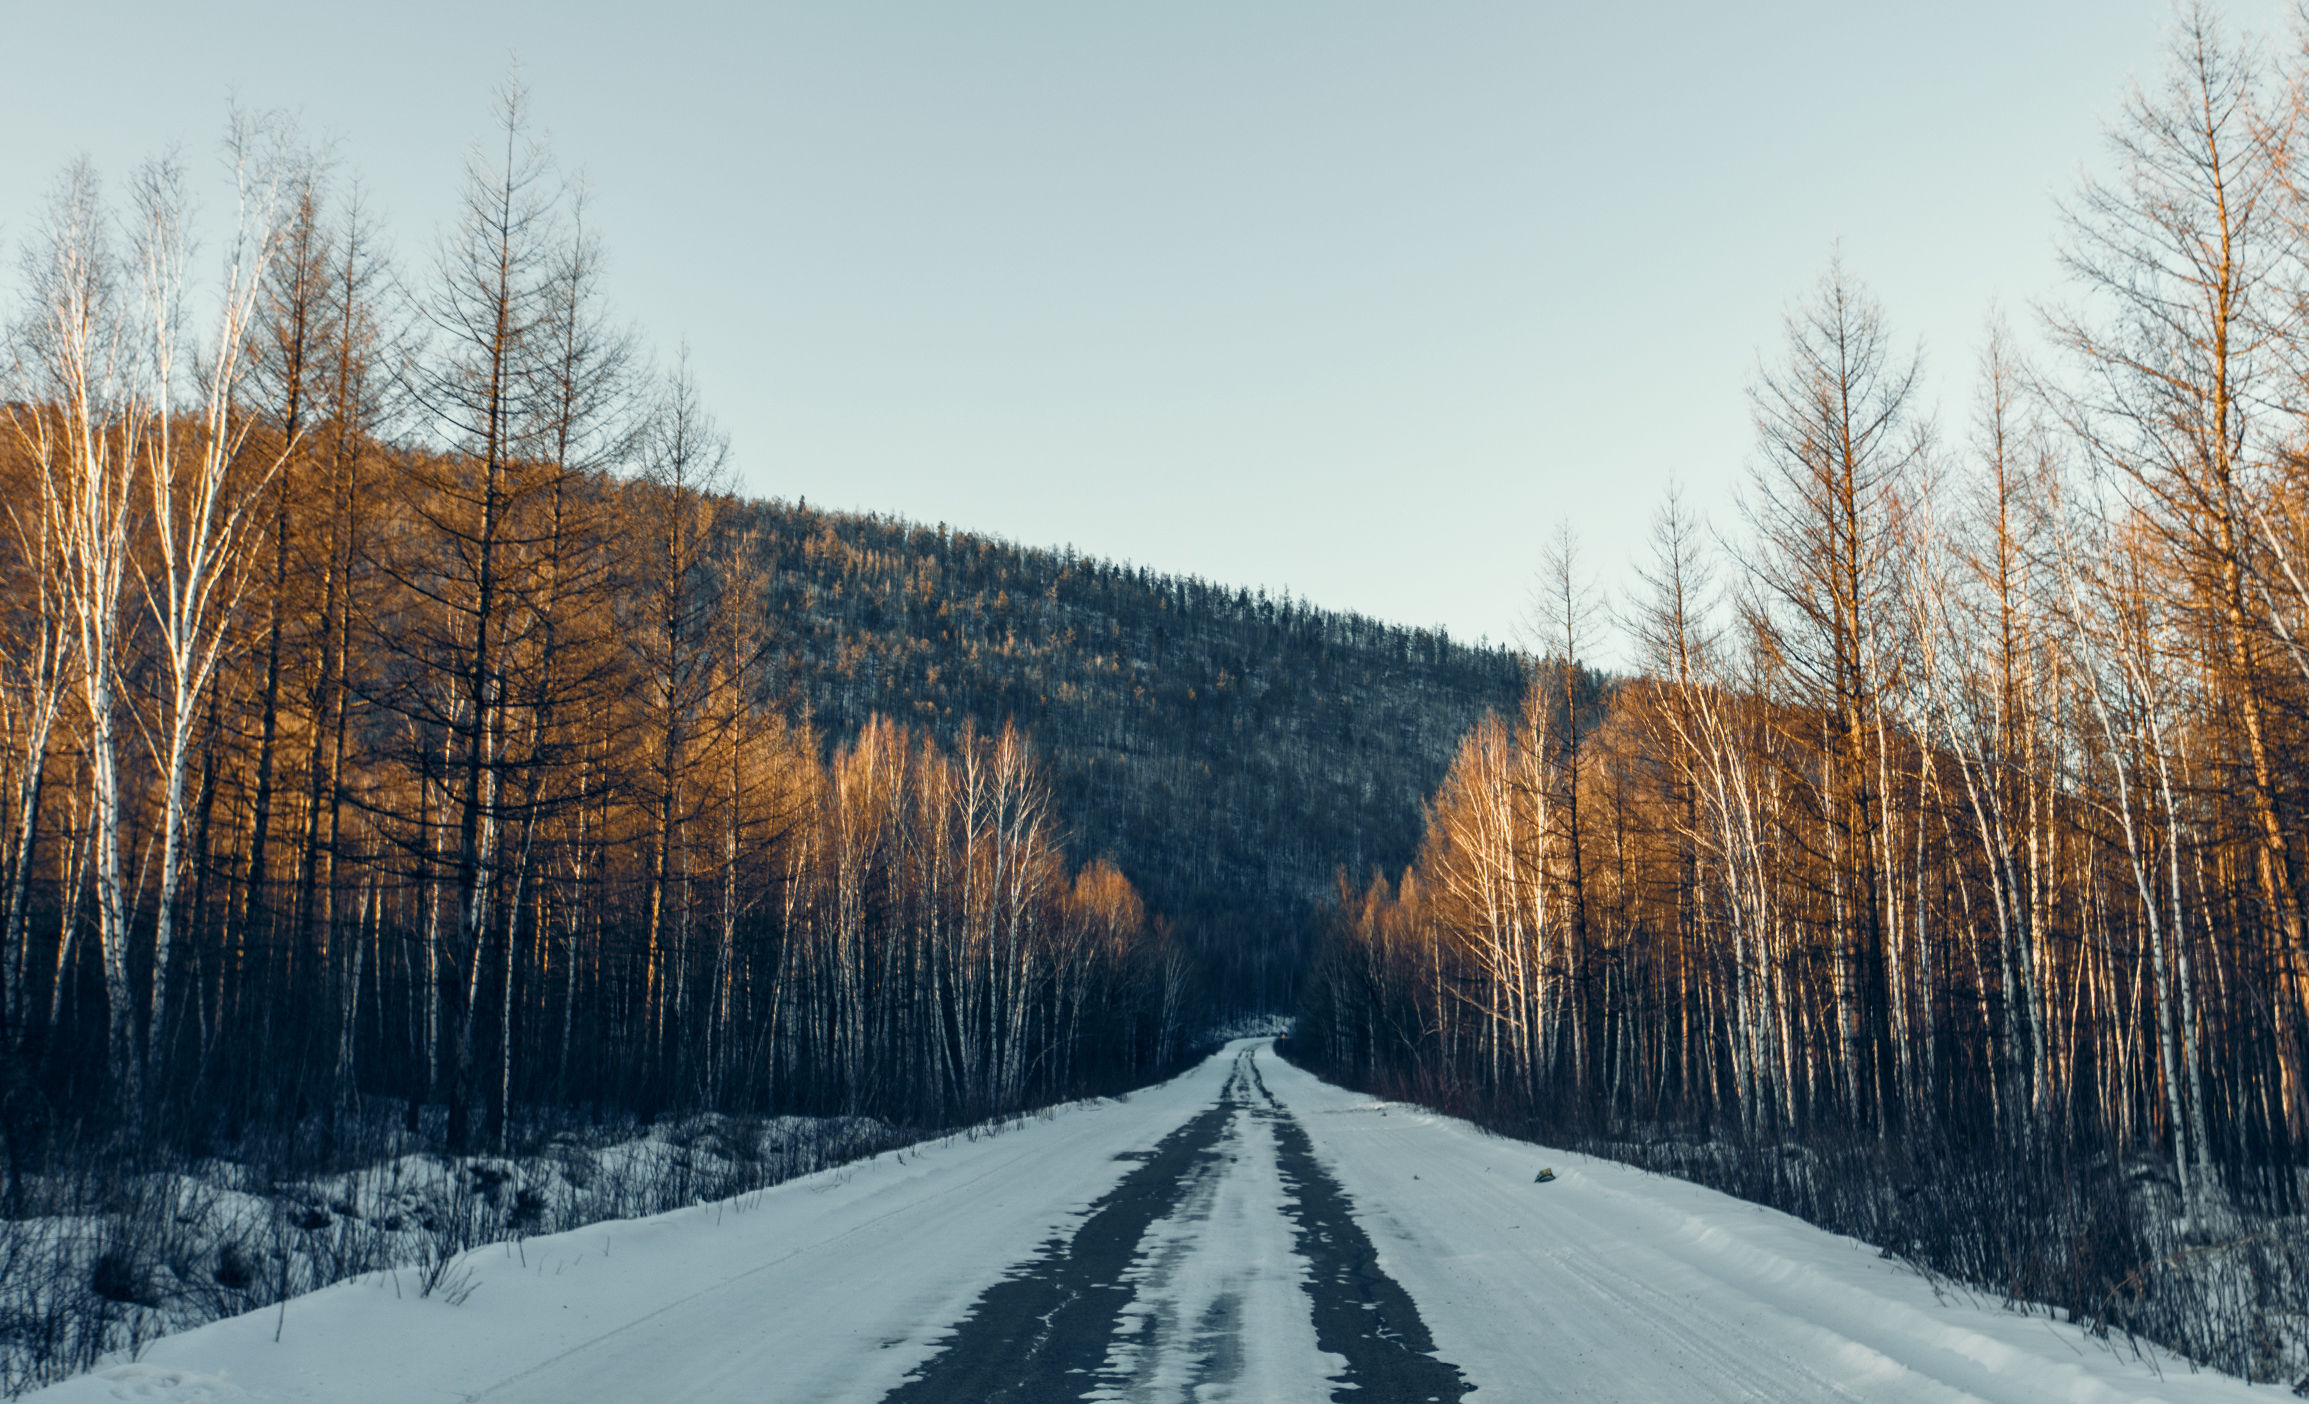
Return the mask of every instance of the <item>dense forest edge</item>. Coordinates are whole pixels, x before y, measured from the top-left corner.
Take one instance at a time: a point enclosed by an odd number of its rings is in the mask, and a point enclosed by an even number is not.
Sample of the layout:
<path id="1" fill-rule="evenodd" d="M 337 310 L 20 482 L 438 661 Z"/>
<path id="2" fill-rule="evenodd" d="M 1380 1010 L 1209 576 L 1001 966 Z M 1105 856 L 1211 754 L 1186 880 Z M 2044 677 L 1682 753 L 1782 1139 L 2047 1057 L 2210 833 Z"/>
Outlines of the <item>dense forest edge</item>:
<path id="1" fill-rule="evenodd" d="M 2050 355 L 2035 365 L 1992 323 L 1968 422 L 1947 433 L 1926 412 L 1917 362 L 1857 277 L 1837 265 L 1793 309 L 1750 389 L 1758 438 L 1730 544 L 1674 498 L 1661 509 L 1637 594 L 1617 612 L 1638 665 L 1592 712 L 1555 669 L 1596 652 L 1605 623 L 1567 535 L 1543 571 L 1546 647 L 1527 695 L 1468 734 L 1437 793 L 1418 861 L 1343 889 L 1306 978 L 1291 1055 L 1328 1078 L 1463 1113 L 1507 1132 L 1686 1176 L 1859 1237 L 1930 1272 L 2263 1382 L 2309 1379 L 2309 653 L 2309 184 L 2309 59 L 2223 38 L 2200 9 L 2184 18 L 2161 76 L 2123 108 L 2106 169 L 2065 205 L 2074 302 L 2046 315 Z"/>

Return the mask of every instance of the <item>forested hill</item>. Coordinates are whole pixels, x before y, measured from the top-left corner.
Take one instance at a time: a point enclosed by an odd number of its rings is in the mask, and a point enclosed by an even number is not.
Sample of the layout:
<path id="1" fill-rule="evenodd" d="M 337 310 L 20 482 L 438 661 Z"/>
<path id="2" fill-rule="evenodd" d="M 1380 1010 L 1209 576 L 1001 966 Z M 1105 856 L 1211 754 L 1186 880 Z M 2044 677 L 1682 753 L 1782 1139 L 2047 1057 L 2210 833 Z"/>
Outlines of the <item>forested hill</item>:
<path id="1" fill-rule="evenodd" d="M 1520 656 L 1504 648 L 1464 646 L 1438 630 L 1412 629 L 1143 568 L 881 517 L 838 514 L 773 500 L 731 514 L 736 530 L 753 533 L 786 675 L 837 742 L 876 712 L 906 719 L 949 741 L 968 719 L 987 729 L 1014 719 L 1050 761 L 1056 804 L 1077 859 L 1107 855 L 1205 955 L 1223 1001 L 1244 1008 L 1284 1008 L 1310 914 L 1343 866 L 1360 883 L 1375 864 L 1391 872 L 1412 860 L 1421 835 L 1423 797 L 1433 792 L 1460 738 L 1487 709 L 1513 711 L 1523 683 Z"/>

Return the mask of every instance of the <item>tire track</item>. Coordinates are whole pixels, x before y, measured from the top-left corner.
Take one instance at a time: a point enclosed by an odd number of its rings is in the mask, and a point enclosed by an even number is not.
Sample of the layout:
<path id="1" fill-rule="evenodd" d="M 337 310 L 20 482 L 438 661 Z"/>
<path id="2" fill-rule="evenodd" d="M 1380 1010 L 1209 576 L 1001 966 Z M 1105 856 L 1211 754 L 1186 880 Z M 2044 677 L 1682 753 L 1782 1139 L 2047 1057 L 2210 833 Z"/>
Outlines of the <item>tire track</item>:
<path id="1" fill-rule="evenodd" d="M 1347 1361 L 1344 1373 L 1329 1378 L 1333 1400 L 1459 1401 L 1470 1389 L 1458 1368 L 1437 1358 L 1430 1334 L 1407 1293 L 1379 1266 L 1372 1242 L 1353 1218 L 1351 1202 L 1316 1159 L 1305 1131 L 1267 1089 L 1251 1050 L 1241 1052 L 1218 1101 L 1157 1143 L 1113 1191 L 1095 1203 L 1070 1238 L 1050 1238 L 1034 1257 L 984 1294 L 937 1354 L 886 1397 L 885 1404 L 945 1404 L 964 1399 L 995 1404 L 1048 1404 L 1129 1385 L 1112 1373 L 1117 1359 L 1144 1358 L 1149 1327 L 1194 1330 L 1198 1348 L 1223 1379 L 1228 1361 L 1261 1349 L 1222 1314 L 1192 1323 L 1173 1323 L 1141 1311 L 1127 1326 L 1124 1319 L 1151 1267 L 1148 1232 L 1155 1224 L 1181 1215 L 1195 1195 L 1207 1200 L 1215 1177 L 1242 1171 L 1222 1153 L 1231 1121 L 1242 1114 L 1261 1118 L 1275 1138 L 1285 1217 L 1291 1220 L 1294 1248 L 1308 1269 L 1304 1286 L 1319 1349 Z"/>
<path id="2" fill-rule="evenodd" d="M 1150 1225 L 1176 1210 L 1193 1173 L 1211 1157 L 1238 1105 L 1232 1077 L 1220 1101 L 1166 1136 L 1117 1187 L 1095 1203 L 1070 1240 L 1051 1238 L 1035 1257 L 986 1292 L 958 1326 L 945 1348 L 888 1395 L 884 1404 L 951 1404 L 962 1399 L 999 1404 L 1043 1404 L 1080 1399 L 1105 1361 L 1121 1313 L 1136 1291 L 1124 1278 Z"/>
<path id="3" fill-rule="evenodd" d="M 1295 1221 L 1297 1250 L 1310 1266 L 1309 1294 L 1320 1348 L 1347 1357 L 1348 1369 L 1332 1396 L 1336 1400 L 1438 1401 L 1455 1404 L 1473 1388 L 1458 1367 L 1439 1358 L 1431 1335 L 1409 1294 L 1378 1264 L 1375 1245 L 1353 1217 L 1351 1201 L 1317 1159 L 1304 1128 L 1267 1089 L 1253 1062 L 1249 1067 L 1263 1105 L 1259 1115 L 1271 1117 L 1288 1201 L 1285 1212 Z"/>

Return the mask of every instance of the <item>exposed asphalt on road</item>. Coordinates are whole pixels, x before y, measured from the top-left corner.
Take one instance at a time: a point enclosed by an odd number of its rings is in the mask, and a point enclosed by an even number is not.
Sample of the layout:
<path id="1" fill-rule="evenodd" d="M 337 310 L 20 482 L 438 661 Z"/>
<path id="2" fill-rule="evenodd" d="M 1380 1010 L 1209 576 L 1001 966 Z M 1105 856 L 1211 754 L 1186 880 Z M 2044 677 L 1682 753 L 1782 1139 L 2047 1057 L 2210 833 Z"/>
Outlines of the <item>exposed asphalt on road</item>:
<path id="1" fill-rule="evenodd" d="M 1133 1304 L 1163 1298 L 1168 1277 L 1193 1256 L 1196 1236 L 1231 1231 L 1211 1210 L 1219 1184 L 1231 1175 L 1273 1174 L 1317 1348 L 1345 1362 L 1328 1376 L 1331 1399 L 1365 1401 L 1460 1401 L 1470 1388 L 1459 1368 L 1440 1358 L 1409 1294 L 1381 1268 L 1370 1238 L 1351 1216 L 1348 1197 L 1317 1160 L 1305 1130 L 1267 1088 L 1250 1049 L 1241 1051 L 1218 1100 L 1147 1150 L 1124 1153 L 1139 1164 L 1068 1235 L 1055 1238 L 980 1298 L 941 1350 L 887 1396 L 887 1404 L 1047 1404 L 1084 1399 L 1127 1400 L 1151 1397 L 1159 1362 L 1172 1365 L 1160 1396 L 1187 1399 L 1236 1393 L 1257 1325 L 1244 1311 L 1240 1293 L 1219 1292 L 1190 1322 Z M 1271 1140 L 1272 1156 L 1245 1153 L 1255 1135 Z"/>

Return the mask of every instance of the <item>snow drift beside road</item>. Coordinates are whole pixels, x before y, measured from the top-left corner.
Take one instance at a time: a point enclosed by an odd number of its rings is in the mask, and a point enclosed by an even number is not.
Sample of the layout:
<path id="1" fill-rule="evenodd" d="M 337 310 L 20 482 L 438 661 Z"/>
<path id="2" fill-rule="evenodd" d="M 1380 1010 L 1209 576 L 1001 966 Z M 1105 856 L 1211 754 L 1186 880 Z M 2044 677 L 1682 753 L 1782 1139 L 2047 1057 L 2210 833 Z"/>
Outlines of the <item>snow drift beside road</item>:
<path id="1" fill-rule="evenodd" d="M 1297 1114 L 1380 1250 L 1382 1264 L 1415 1298 L 1443 1357 L 1461 1366 L 1480 1388 L 1475 1399 L 2001 1401 L 2270 1401 L 2243 1381 L 2163 1357 L 2153 1366 L 2071 1324 L 2005 1310 L 1984 1294 L 1940 1288 L 1868 1245 L 1707 1188 L 1612 1162 L 1507 1139 L 1426 1109 L 1340 1090 L 1275 1057 L 1261 1063 L 1269 1088 Z M 1532 1183 L 1543 1167 L 1556 1171 L 1553 1183 Z"/>
<path id="2" fill-rule="evenodd" d="M 416 1297 L 413 1273 L 371 1275 L 288 1302 L 278 1345 L 272 1309 L 222 1321 L 155 1343 L 136 1364 L 106 1368 L 29 1397 L 52 1403 L 135 1398 L 394 1404 L 421 1399 L 555 1400 L 876 1400 L 933 1351 L 936 1339 L 1008 1265 L 1027 1255 L 1130 1168 L 1114 1157 L 1162 1134 L 1216 1097 L 1227 1067 L 1218 1060 L 1124 1102 L 1081 1103 L 999 1135 L 926 1144 L 801 1178 L 736 1200 L 472 1251 L 463 1304 Z"/>

